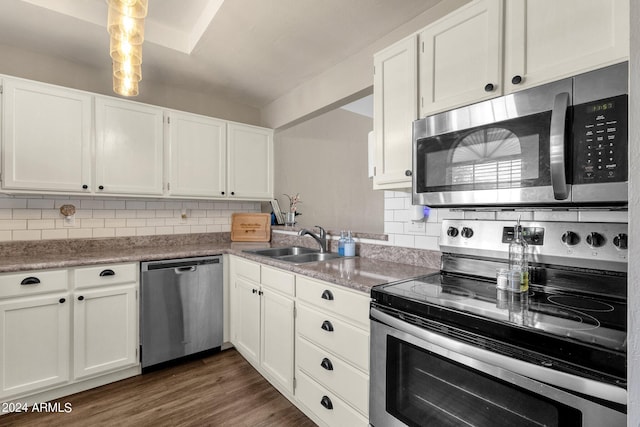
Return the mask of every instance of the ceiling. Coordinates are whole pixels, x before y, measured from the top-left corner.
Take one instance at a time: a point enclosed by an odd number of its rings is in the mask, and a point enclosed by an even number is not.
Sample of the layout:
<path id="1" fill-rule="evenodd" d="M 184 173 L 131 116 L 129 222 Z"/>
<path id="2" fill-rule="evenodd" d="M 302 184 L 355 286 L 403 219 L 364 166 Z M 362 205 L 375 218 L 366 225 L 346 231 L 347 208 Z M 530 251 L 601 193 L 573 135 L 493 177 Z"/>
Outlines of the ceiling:
<path id="1" fill-rule="evenodd" d="M 149 12 L 145 22 L 145 41 L 143 45 L 143 79 L 192 91 L 220 94 L 243 104 L 261 108 L 308 80 L 346 59 L 431 7 L 442 0 L 153 0 L 149 0 Z M 109 37 L 106 30 L 107 0 L 1 0 L 0 5 L 0 43 L 22 49 L 51 55 L 97 69 L 112 67 L 108 52 Z"/>

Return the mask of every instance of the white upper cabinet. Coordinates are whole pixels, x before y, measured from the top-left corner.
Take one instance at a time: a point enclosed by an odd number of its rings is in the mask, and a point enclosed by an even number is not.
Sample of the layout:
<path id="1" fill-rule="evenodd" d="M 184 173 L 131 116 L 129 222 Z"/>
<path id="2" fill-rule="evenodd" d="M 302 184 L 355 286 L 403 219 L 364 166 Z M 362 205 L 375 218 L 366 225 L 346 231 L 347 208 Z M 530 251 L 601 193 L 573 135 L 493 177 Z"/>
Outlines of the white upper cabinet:
<path id="1" fill-rule="evenodd" d="M 502 0 L 478 0 L 453 12 L 440 20 L 429 26 L 419 33 L 420 45 L 419 75 L 420 97 L 420 117 L 440 111 L 494 97 L 502 94 Z"/>
<path id="2" fill-rule="evenodd" d="M 626 60 L 629 55 L 629 0 L 510 0 L 505 2 L 506 23 L 505 28 L 505 85 L 507 93 L 559 79 L 586 71 Z"/>
<path id="3" fill-rule="evenodd" d="M 3 82 L 2 111 L 3 167 L 3 188 L 15 190 L 36 190 L 66 192 L 89 192 L 91 185 L 91 153 L 92 97 L 86 93 L 23 80 L 4 78 Z"/>
<path id="4" fill-rule="evenodd" d="M 411 167 L 412 122 L 417 119 L 417 42 L 415 34 L 374 55 L 374 119 L 375 157 L 375 171 L 373 181 L 374 189 L 411 187 Z"/>
<path id="5" fill-rule="evenodd" d="M 96 193 L 114 194 L 163 195 L 163 112 L 160 108 L 112 98 L 96 97 L 96 118 L 95 122 L 96 138 Z"/>
<path id="6" fill-rule="evenodd" d="M 227 151 L 228 155 L 228 183 L 227 188 L 228 196 L 232 198 L 255 199 L 273 199 L 273 130 L 236 123 L 228 123 L 227 129 L 228 135 Z"/>
<path id="7" fill-rule="evenodd" d="M 168 116 L 169 138 L 168 168 L 170 175 L 168 181 L 168 195 L 173 196 L 218 197 L 225 197 L 226 189 L 226 121 L 191 114 L 172 111 Z"/>

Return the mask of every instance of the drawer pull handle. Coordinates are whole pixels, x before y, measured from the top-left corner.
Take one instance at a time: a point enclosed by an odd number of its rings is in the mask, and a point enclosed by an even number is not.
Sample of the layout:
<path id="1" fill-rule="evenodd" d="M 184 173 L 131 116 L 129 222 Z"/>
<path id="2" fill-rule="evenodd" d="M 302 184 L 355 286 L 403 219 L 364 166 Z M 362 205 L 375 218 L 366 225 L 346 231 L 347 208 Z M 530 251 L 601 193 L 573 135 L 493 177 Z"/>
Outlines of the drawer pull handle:
<path id="1" fill-rule="evenodd" d="M 327 320 L 325 320 L 322 324 L 321 329 L 325 330 L 326 331 L 331 332 L 334 330 L 333 326 L 331 322 Z"/>
<path id="2" fill-rule="evenodd" d="M 101 277 L 112 276 L 115 276 L 115 272 L 113 270 L 109 269 L 106 269 L 99 273 L 100 278 Z"/>
<path id="3" fill-rule="evenodd" d="M 83 301 L 85 299 L 84 296 L 81 295 L 80 297 L 79 295 L 77 299 L 80 301 Z"/>
<path id="4" fill-rule="evenodd" d="M 334 300 L 334 298 L 332 292 L 329 290 L 324 290 L 321 296 L 322 299 L 329 300 Z"/>
<path id="5" fill-rule="evenodd" d="M 41 281 L 36 277 L 27 277 L 21 281 L 21 285 L 36 285 L 41 283 Z"/>
<path id="6" fill-rule="evenodd" d="M 333 409 L 333 405 L 330 398 L 326 395 L 322 397 L 321 402 L 320 402 L 323 407 L 329 410 L 331 410 Z"/>
<path id="7" fill-rule="evenodd" d="M 59 303 L 65 303 L 66 299 L 64 298 L 60 298 L 59 301 Z"/>
<path id="8" fill-rule="evenodd" d="M 323 358 L 323 359 L 320 365 L 323 368 L 326 370 L 331 371 L 334 369 L 331 361 L 327 358 Z"/>

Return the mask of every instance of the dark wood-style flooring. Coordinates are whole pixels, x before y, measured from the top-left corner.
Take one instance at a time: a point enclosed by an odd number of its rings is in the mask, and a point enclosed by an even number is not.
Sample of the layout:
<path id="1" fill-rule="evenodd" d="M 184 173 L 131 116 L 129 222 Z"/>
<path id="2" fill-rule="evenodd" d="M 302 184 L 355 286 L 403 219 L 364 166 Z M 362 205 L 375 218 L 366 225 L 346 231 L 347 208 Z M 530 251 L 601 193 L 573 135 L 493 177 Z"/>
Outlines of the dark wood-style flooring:
<path id="1" fill-rule="evenodd" d="M 71 413 L 17 413 L 0 416 L 0 426 L 7 426 L 154 426 L 312 426 L 316 425 L 276 390 L 250 365 L 239 354 L 234 348 L 204 358 L 155 371 L 59 399 L 62 405 L 68 402 L 72 405 Z"/>

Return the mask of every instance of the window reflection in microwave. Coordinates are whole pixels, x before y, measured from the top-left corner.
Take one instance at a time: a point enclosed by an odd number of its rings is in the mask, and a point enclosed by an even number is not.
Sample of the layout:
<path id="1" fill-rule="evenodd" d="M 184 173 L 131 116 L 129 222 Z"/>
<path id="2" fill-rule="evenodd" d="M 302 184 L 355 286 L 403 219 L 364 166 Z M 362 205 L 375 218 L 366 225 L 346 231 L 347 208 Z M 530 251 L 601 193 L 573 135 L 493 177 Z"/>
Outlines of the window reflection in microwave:
<path id="1" fill-rule="evenodd" d="M 539 175 L 539 139 L 538 134 L 519 136 L 507 129 L 494 127 L 477 130 L 462 137 L 453 143 L 450 149 L 430 152 L 426 155 L 427 169 L 427 182 L 429 187 L 436 186 L 476 185 L 482 188 L 499 188 L 520 187 L 523 181 L 537 179 Z"/>

